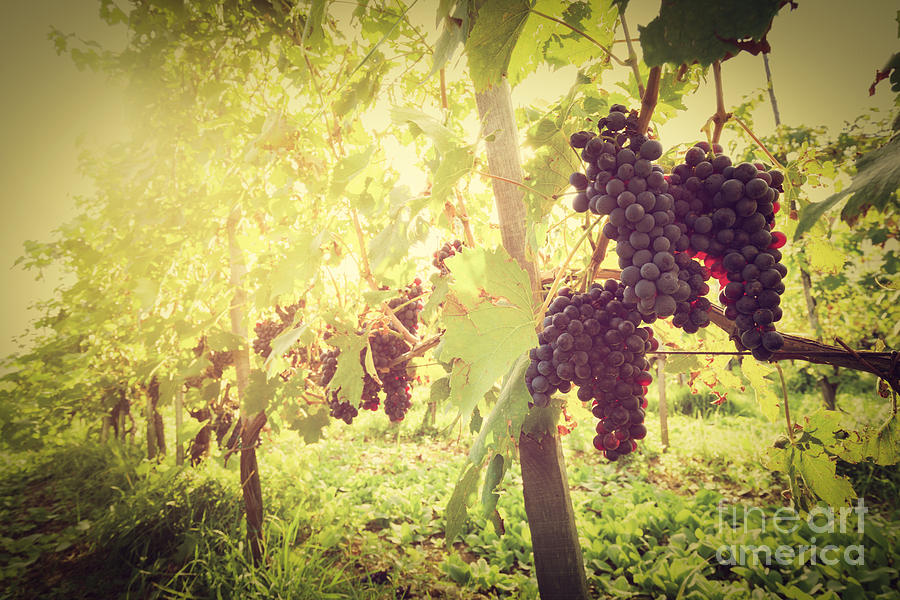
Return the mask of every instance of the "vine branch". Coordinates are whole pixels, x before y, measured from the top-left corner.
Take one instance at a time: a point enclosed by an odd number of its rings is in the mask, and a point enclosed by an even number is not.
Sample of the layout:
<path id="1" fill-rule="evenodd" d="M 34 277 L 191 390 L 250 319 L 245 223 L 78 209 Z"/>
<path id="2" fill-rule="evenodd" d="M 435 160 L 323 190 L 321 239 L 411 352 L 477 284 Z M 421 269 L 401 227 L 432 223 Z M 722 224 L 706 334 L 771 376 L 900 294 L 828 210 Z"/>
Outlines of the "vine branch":
<path id="1" fill-rule="evenodd" d="M 658 101 L 661 73 L 661 66 L 654 66 L 649 72 L 646 90 L 641 93 L 642 103 L 637 125 L 638 132 L 642 134 L 646 134 L 654 111 Z"/>
<path id="2" fill-rule="evenodd" d="M 476 170 L 475 173 L 487 178 L 494 179 L 515 185 L 524 189 L 532 192 L 548 200 L 554 200 L 557 198 L 546 194 L 534 188 L 520 182 L 486 172 Z"/>
<path id="3" fill-rule="evenodd" d="M 725 107 L 723 87 L 720 61 L 714 61 L 712 65 L 715 83 L 716 95 L 716 111 L 710 119 L 714 125 L 714 129 L 712 139 L 712 143 L 718 143 L 725 124 L 732 115 L 726 111 Z"/>
<path id="4" fill-rule="evenodd" d="M 355 208 L 351 208 L 351 214 L 358 241 L 360 247 L 362 276 L 367 282 L 372 290 L 378 291 L 379 287 L 371 271 L 367 255 L 364 237 L 359 221 L 358 214 Z M 419 344 L 419 338 L 410 332 L 406 328 L 396 315 L 389 305 L 387 301 L 383 301 L 380 306 L 383 312 L 402 335 L 406 341 L 414 345 Z"/>
<path id="5" fill-rule="evenodd" d="M 795 440 L 793 432 L 793 426 L 791 421 L 789 405 L 789 399 L 787 391 L 786 383 L 782 369 L 780 365 L 776 363 L 776 368 L 779 374 L 782 386 L 782 390 L 784 402 L 784 411 L 788 433 L 791 444 L 793 444 Z"/>

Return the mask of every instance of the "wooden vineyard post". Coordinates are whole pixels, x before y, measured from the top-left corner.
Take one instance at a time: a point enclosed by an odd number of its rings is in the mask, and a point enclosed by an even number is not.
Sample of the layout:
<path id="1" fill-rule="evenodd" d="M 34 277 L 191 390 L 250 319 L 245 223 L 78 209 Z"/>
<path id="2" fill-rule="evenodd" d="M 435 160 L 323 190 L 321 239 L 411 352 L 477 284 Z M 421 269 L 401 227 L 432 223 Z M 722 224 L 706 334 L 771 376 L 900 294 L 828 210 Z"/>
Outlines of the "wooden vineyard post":
<path id="1" fill-rule="evenodd" d="M 550 431 L 520 434 L 519 453 L 523 479 L 523 494 L 532 540 L 537 581 L 542 600 L 587 600 L 588 594 L 582 554 L 578 538 L 563 456 L 556 428 Z M 486 90 L 476 93 L 476 103 L 484 135 L 494 138 L 485 143 L 490 174 L 497 176 L 492 182 L 504 248 L 529 275 L 536 300 L 540 301 L 540 281 L 535 263 L 526 256 L 526 214 L 522 188 L 507 181 L 521 182 L 524 178 L 508 81 L 504 78 Z"/>
<path id="2" fill-rule="evenodd" d="M 669 445 L 668 428 L 667 420 L 668 416 L 668 408 L 666 396 L 665 365 L 665 356 L 661 355 L 657 357 L 657 372 L 658 386 L 660 430 L 660 438 L 664 452 L 668 449 Z"/>
<path id="3" fill-rule="evenodd" d="M 180 384 L 176 392 L 174 404 L 175 416 L 175 428 L 176 450 L 176 463 L 179 467 L 184 464 L 184 447 L 180 440 L 183 426 L 183 411 L 184 389 Z"/>

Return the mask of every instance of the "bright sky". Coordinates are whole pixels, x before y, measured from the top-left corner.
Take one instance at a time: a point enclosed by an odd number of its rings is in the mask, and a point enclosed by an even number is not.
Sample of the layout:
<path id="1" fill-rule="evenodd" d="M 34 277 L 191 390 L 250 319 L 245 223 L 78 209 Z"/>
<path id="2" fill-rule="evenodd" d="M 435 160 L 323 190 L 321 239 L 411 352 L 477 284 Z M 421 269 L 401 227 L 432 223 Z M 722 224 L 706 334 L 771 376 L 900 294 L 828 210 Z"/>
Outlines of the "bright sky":
<path id="1" fill-rule="evenodd" d="M 0 176 L 3 182 L 0 286 L 5 291 L 0 306 L 0 357 L 19 349 L 14 337 L 22 333 L 34 313 L 27 308 L 37 299 L 48 297 L 56 283 L 52 272 L 45 281 L 35 282 L 31 273 L 12 267 L 26 240 L 49 240 L 52 231 L 75 214 L 74 197 L 91 192 L 91 184 L 77 173 L 78 138 L 83 136 L 88 146 L 104 145 L 117 137 L 124 127 L 122 93 L 101 76 L 77 70 L 67 58 L 57 56 L 47 37 L 51 26 L 108 44 L 122 44 L 122 32 L 108 30 L 97 16 L 98 1 L 30 0 L 26 2 L 3 2 L 4 18 L 0 24 L 0 81 L 4 82 L 0 119 L 4 141 L 0 154 Z M 800 8 L 777 16 L 769 38 L 774 50 L 770 60 L 783 123 L 790 124 L 823 125 L 836 131 L 872 105 L 888 111 L 893 98 L 885 81 L 873 99 L 866 93 L 876 71 L 899 46 L 896 0 L 864 0 L 851 7 L 837 0 L 799 0 Z M 726 107 L 737 105 L 744 95 L 766 86 L 762 58 L 743 54 L 723 64 Z M 665 126 L 661 132 L 664 144 L 698 139 L 699 129 L 714 110 L 714 92 L 710 83 L 687 101 L 688 110 Z M 523 105 L 566 92 L 575 74 L 569 69 L 530 78 L 513 91 L 514 102 Z M 634 36 L 638 25 L 648 22 L 659 8 L 658 0 L 631 0 L 627 15 Z M 773 126 L 771 111 L 762 111 L 758 117 L 758 133 L 766 135 Z M 420 0 L 424 8 L 437 0 Z M 616 51 L 625 54 L 623 45 L 616 45 Z"/>

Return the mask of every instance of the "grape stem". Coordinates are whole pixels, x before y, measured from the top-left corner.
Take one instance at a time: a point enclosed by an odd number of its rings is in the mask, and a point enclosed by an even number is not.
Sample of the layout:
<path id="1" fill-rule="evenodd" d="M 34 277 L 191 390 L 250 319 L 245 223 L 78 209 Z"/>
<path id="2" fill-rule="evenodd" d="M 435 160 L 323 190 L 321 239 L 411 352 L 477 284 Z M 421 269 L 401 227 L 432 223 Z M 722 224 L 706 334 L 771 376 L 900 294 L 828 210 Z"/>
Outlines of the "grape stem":
<path id="1" fill-rule="evenodd" d="M 549 306 L 560 286 L 566 268 L 574 256 L 575 253 L 589 235 L 592 230 L 604 217 L 598 217 L 584 232 L 569 253 L 559 270 L 536 317 L 539 329 L 544 316 Z"/>
<path id="2" fill-rule="evenodd" d="M 795 440 L 793 432 L 793 426 L 791 421 L 788 396 L 785 379 L 780 364 L 776 363 L 775 365 L 780 377 L 784 401 L 784 411 L 788 433 L 788 436 L 791 444 L 795 444 Z"/>
<path id="3" fill-rule="evenodd" d="M 467 245 L 473 248 L 476 247 L 475 239 L 471 227 L 469 217 L 464 199 L 458 189 L 454 189 L 457 200 L 457 215 L 462 224 L 466 240 Z"/>
<path id="4" fill-rule="evenodd" d="M 624 61 L 619 58 L 607 47 L 586 33 L 576 28 L 561 20 L 531 8 L 530 11 L 531 13 L 564 26 L 576 33 L 580 35 L 600 48 L 612 59 L 622 66 L 628 66 L 628 61 Z"/>
<path id="5" fill-rule="evenodd" d="M 501 181 L 512 184 L 534 193 L 548 200 L 555 200 L 555 198 L 525 184 L 500 176 L 481 171 L 475 171 L 475 173 L 487 178 L 495 179 Z"/>
<path id="6" fill-rule="evenodd" d="M 731 114 L 731 118 L 740 125 L 761 149 L 778 169 L 783 170 L 785 169 L 757 136 L 752 131 L 742 120 Z"/>
<path id="7" fill-rule="evenodd" d="M 648 78 L 646 91 L 642 93 L 641 109 L 638 119 L 637 127 L 640 134 L 646 134 L 654 111 L 658 101 L 661 73 L 661 66 L 655 66 L 651 68 Z"/>
<path id="8" fill-rule="evenodd" d="M 634 74 L 638 89 L 639 97 L 643 98 L 645 92 L 640 73 L 637 56 L 634 48 L 625 17 L 625 11 L 621 3 L 619 6 L 619 16 L 628 50 L 628 59 L 627 61 L 630 65 Z"/>
<path id="9" fill-rule="evenodd" d="M 351 214 L 359 244 L 361 256 L 361 264 L 362 276 L 367 282 L 372 290 L 379 291 L 379 287 L 377 284 L 371 271 L 367 255 L 364 237 L 359 221 L 358 214 L 355 208 L 351 208 Z M 383 312 L 403 336 L 405 340 L 414 345 L 418 344 L 420 340 L 418 337 L 409 332 L 390 307 L 387 301 L 383 301 L 380 305 Z"/>
<path id="10" fill-rule="evenodd" d="M 716 111 L 710 119 L 714 125 L 712 139 L 712 143 L 718 143 L 725 124 L 732 115 L 726 111 L 725 106 L 720 61 L 714 61 L 712 66 L 714 77 L 716 93 Z"/>

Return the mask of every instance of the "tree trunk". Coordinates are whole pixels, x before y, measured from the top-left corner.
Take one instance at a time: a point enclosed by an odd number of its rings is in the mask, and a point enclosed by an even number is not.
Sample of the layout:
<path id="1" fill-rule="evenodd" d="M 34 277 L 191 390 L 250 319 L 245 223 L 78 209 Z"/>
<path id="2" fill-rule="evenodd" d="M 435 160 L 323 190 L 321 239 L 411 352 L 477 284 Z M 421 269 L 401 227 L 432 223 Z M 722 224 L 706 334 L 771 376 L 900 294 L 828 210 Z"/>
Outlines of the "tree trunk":
<path id="1" fill-rule="evenodd" d="M 249 385 L 250 371 L 248 332 L 244 316 L 244 307 L 247 301 L 247 295 L 243 287 L 243 279 L 247 269 L 237 239 L 237 226 L 240 219 L 240 208 L 235 208 L 229 217 L 227 225 L 231 278 L 231 284 L 234 290 L 230 310 L 231 330 L 240 340 L 240 346 L 234 350 L 237 385 L 241 409 L 241 482 L 247 522 L 249 543 L 254 562 L 260 564 L 262 556 L 262 532 L 263 510 L 262 495 L 256 455 L 256 445 L 260 430 L 267 418 L 264 411 L 256 415 L 248 414 L 246 407 L 246 392 Z"/>
<path id="2" fill-rule="evenodd" d="M 557 432 L 553 430 L 544 432 L 540 439 L 532 437 L 540 433 L 521 434 L 519 448 L 526 512 L 531 533 L 537 580 L 542 600 L 564 599 L 569 600 L 586 600 L 588 595 L 582 555 L 576 528 L 563 456 Z M 495 136 L 485 144 L 490 174 L 519 183 L 524 179 L 508 82 L 504 79 L 485 91 L 476 93 L 476 104 L 482 124 L 482 134 Z M 529 275 L 536 302 L 540 301 L 540 281 L 536 266 L 528 255 L 526 240 L 526 215 L 522 187 L 497 179 L 492 179 L 503 245 L 506 250 Z"/>

